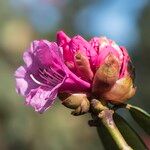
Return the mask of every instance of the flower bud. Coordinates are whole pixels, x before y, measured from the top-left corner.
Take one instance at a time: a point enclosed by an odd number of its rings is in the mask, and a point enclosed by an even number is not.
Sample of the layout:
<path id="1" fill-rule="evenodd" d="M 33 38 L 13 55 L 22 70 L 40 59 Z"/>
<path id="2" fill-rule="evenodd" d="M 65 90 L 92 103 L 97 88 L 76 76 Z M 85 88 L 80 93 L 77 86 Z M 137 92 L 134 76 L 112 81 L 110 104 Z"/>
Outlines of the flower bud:
<path id="1" fill-rule="evenodd" d="M 96 71 L 93 82 L 92 92 L 99 98 L 110 102 L 116 104 L 125 102 L 126 100 L 130 98 L 135 94 L 136 90 L 134 86 L 134 69 L 132 65 L 131 60 L 125 48 L 124 47 L 120 47 L 113 41 L 103 37 L 101 38 L 94 38 L 90 41 L 93 46 L 97 52 L 98 54 L 97 58 L 96 65 L 98 69 Z"/>
<path id="2" fill-rule="evenodd" d="M 75 94 L 64 94 L 63 98 L 63 100 L 61 95 L 62 104 L 68 108 L 73 109 L 74 109 L 76 110 L 71 113 L 74 115 L 80 115 L 85 113 L 89 111 L 90 104 L 88 98 L 87 100 L 87 95 L 82 93 L 77 93 Z M 66 96 L 68 95 L 68 97 Z"/>

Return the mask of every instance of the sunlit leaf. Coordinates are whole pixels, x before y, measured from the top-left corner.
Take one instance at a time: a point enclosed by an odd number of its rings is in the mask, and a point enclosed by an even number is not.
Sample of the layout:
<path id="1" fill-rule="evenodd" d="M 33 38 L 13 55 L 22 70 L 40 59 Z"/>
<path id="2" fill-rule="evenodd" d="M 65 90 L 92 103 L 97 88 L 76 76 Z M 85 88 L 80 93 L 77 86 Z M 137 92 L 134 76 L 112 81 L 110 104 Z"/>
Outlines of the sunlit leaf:
<path id="1" fill-rule="evenodd" d="M 150 134 L 150 114 L 145 111 L 142 109 L 138 107 L 134 106 L 128 104 L 127 107 L 128 108 L 130 113 L 136 122 L 143 128 L 146 133 Z"/>

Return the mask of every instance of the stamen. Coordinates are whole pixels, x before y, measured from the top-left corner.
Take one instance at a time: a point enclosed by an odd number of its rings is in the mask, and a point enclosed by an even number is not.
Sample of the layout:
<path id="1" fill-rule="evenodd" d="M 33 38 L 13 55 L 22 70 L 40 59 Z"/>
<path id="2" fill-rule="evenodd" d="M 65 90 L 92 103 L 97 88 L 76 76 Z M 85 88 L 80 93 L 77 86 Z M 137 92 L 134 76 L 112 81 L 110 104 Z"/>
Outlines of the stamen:
<path id="1" fill-rule="evenodd" d="M 42 79 L 45 81 L 42 81 L 47 83 L 44 83 L 52 86 L 55 86 L 61 82 L 63 82 L 61 81 L 65 78 L 63 76 L 53 69 L 51 68 L 43 68 L 45 69 L 39 68 L 39 75 L 41 78 Z M 40 83 L 42 82 L 37 81 Z"/>
<path id="2" fill-rule="evenodd" d="M 51 78 L 43 76 L 45 75 L 39 74 L 40 77 L 45 80 L 47 84 L 52 84 L 54 86 L 58 83 L 56 82 Z"/>
<path id="3" fill-rule="evenodd" d="M 55 78 L 56 80 L 61 79 L 59 80 L 63 79 L 56 76 L 55 75 L 50 69 L 49 71 L 51 71 L 51 73 L 54 75 L 52 75 L 45 69 L 42 71 L 47 74 L 51 79 L 54 79 Z"/>
<path id="4" fill-rule="evenodd" d="M 40 85 L 47 86 L 49 85 L 47 85 L 43 83 L 42 83 L 35 78 L 33 74 L 30 74 L 31 79 L 36 83 Z"/>
<path id="5" fill-rule="evenodd" d="M 53 73 L 57 75 L 57 77 L 60 77 L 58 78 L 62 80 L 64 77 L 53 69 L 51 68 L 49 69 L 51 69 Z"/>
<path id="6" fill-rule="evenodd" d="M 41 77 L 47 81 L 49 84 L 48 80 L 54 81 L 52 82 L 55 84 L 59 83 L 58 82 L 58 80 L 62 80 L 62 78 L 59 78 L 55 76 L 54 75 L 54 73 L 50 70 L 48 71 L 51 71 L 52 75 L 53 74 L 52 76 L 45 68 L 43 71 L 40 70 L 41 75 L 42 73 Z"/>

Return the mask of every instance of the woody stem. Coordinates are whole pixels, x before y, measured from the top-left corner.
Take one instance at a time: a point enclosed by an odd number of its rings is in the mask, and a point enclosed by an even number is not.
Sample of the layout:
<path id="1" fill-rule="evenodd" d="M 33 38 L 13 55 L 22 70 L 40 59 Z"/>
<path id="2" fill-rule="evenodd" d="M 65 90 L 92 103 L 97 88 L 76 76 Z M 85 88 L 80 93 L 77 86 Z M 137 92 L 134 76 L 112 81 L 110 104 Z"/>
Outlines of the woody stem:
<path id="1" fill-rule="evenodd" d="M 92 114 L 93 119 L 97 118 L 97 119 L 101 121 L 99 122 L 98 120 L 98 123 L 102 123 L 106 128 L 113 139 L 120 150 L 132 150 L 132 148 L 128 145 L 118 129 L 113 119 L 113 117 L 114 111 L 109 109 L 108 107 L 103 105 L 101 102 L 94 99 L 93 101 L 92 99 L 91 105 L 93 106 L 91 106 L 94 111 L 99 112 L 97 113 Z M 97 106 L 99 105 L 100 107 Z"/>

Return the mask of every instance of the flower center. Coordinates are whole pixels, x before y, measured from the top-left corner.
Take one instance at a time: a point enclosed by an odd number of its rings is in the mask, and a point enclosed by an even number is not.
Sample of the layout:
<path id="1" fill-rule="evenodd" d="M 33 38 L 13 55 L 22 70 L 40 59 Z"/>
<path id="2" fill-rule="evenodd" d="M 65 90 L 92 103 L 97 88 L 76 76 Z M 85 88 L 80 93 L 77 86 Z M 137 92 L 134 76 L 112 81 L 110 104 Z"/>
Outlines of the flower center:
<path id="1" fill-rule="evenodd" d="M 42 69 L 44 68 L 39 68 L 37 73 L 35 74 L 30 74 L 30 76 L 34 82 L 40 85 L 47 86 L 55 86 L 63 81 L 63 80 L 65 76 L 62 75 L 62 72 L 61 74 L 53 69 L 54 68 L 48 67 L 50 68 L 46 68 Z"/>

